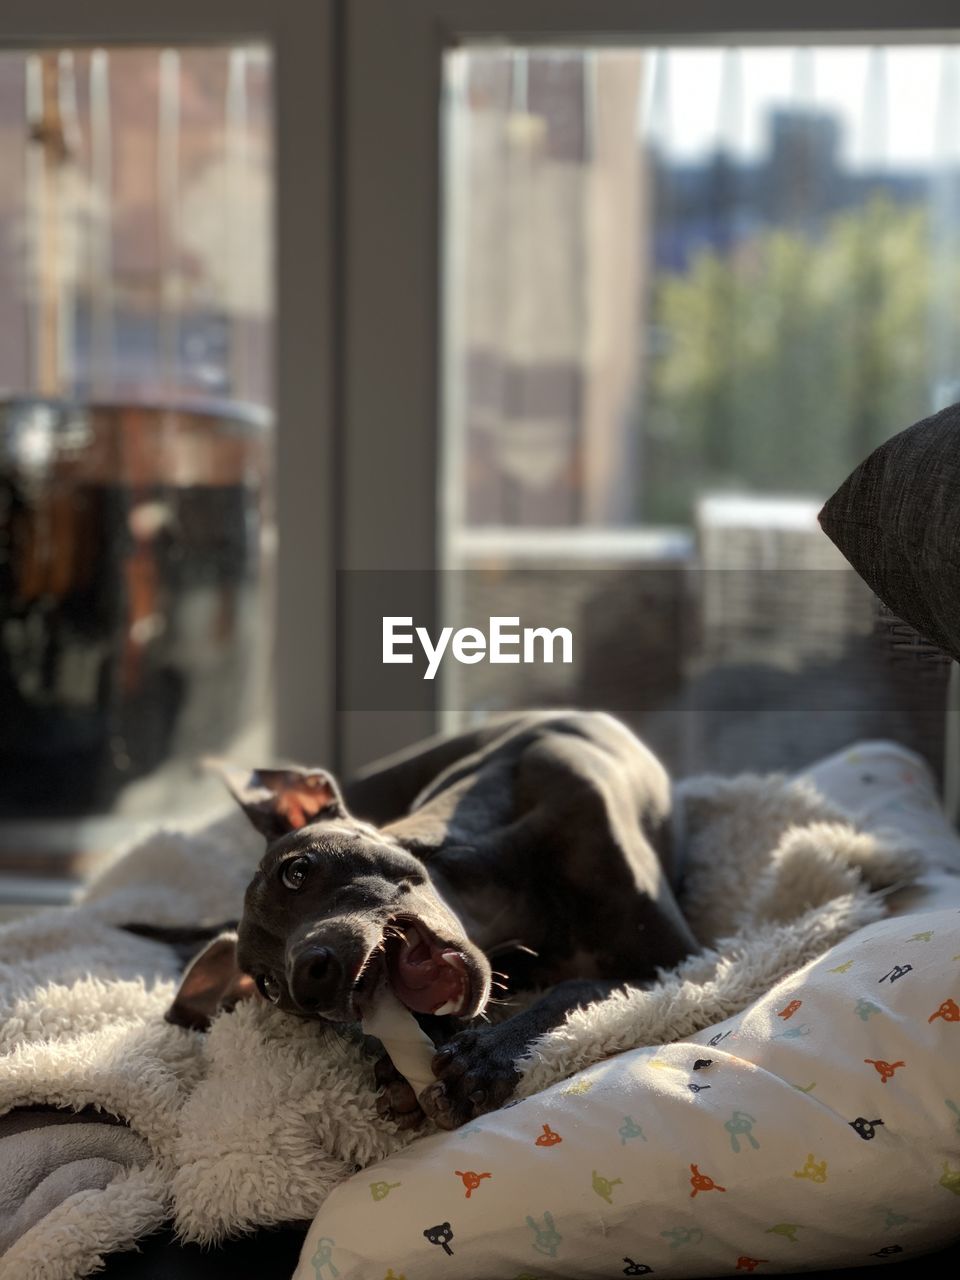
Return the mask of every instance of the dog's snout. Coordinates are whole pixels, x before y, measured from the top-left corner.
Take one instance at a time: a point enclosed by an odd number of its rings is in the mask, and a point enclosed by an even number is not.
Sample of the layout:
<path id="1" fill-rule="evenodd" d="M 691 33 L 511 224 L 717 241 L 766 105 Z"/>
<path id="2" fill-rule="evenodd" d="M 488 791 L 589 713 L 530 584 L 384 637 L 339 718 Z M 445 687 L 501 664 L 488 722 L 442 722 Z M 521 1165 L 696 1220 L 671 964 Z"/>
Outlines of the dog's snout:
<path id="1" fill-rule="evenodd" d="M 334 1005 L 342 980 L 342 970 L 338 959 L 332 948 L 325 946 L 312 946 L 305 949 L 298 954 L 293 964 L 290 983 L 292 995 L 297 1004 L 306 1011 L 322 1011 Z"/>
<path id="2" fill-rule="evenodd" d="M 334 959 L 332 951 L 326 947 L 321 947 L 306 958 L 306 968 L 309 981 L 321 985 L 326 979 Z"/>

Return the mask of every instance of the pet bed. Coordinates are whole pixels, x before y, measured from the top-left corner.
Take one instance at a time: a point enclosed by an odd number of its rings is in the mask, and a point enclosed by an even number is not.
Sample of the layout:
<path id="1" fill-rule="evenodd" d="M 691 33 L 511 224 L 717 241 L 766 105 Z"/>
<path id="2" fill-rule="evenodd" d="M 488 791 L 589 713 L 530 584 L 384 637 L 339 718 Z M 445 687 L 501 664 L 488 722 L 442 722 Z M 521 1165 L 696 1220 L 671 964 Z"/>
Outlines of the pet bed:
<path id="1" fill-rule="evenodd" d="M 261 849 L 240 815 L 230 815 L 204 831 L 159 833 L 118 861 L 71 911 L 46 913 L 0 930 L 1 1114 L 34 1105 L 97 1109 L 124 1120 L 146 1150 L 106 1184 L 77 1188 L 10 1242 L 0 1261 L 1 1280 L 66 1280 L 95 1271 L 106 1252 L 126 1248 L 170 1218 L 183 1238 L 207 1244 L 257 1227 L 312 1217 L 337 1184 L 417 1141 L 418 1154 L 440 1139 L 412 1140 L 375 1114 L 372 1062 L 358 1036 L 291 1019 L 260 1002 L 219 1017 L 206 1037 L 162 1022 L 174 985 L 173 953 L 116 927 L 127 920 L 186 925 L 233 914 Z M 777 778 L 693 781 L 678 796 L 687 859 L 687 905 L 710 949 L 646 992 L 615 999 L 544 1038 L 537 1059 L 527 1064 L 518 1096 L 527 1100 L 484 1122 L 502 1125 L 540 1102 L 540 1093 L 597 1062 L 597 1072 L 621 1068 L 602 1060 L 616 1052 L 688 1038 L 738 1012 L 853 932 L 887 915 L 883 891 L 915 877 L 924 862 L 915 842 L 860 829 L 807 784 Z M 339 1193 L 364 1197 L 366 1212 L 389 1206 L 391 1192 L 375 1201 L 366 1173 Z M 321 1280 L 351 1273 L 321 1249 L 310 1265 Z M 547 1256 L 534 1255 L 524 1266 L 530 1275 L 550 1275 Z M 403 1255 L 396 1255 L 380 1272 L 403 1274 Z M 421 1237 L 425 1246 L 450 1263 L 447 1251 Z M 598 1217 L 606 1202 L 592 1192 Z M 476 1204 L 494 1181 L 483 1179 Z M 616 1177 L 597 1165 L 599 1178 Z"/>
<path id="2" fill-rule="evenodd" d="M 852 1266 L 919 1255 L 955 1239 L 960 1178 L 960 931 L 958 927 L 960 843 L 944 822 L 922 761 L 892 744 L 873 742 L 825 761 L 807 777 L 870 828 L 897 827 L 927 850 L 927 868 L 913 887 L 898 894 L 896 917 L 867 926 L 784 980 L 743 1012 L 678 1043 L 624 1052 L 455 1133 L 436 1136 L 351 1179 L 329 1197 L 306 1239 L 296 1280 L 332 1275 L 334 1266 L 344 1280 L 468 1275 L 474 1280 L 514 1277 L 706 1276 Z M 650 997 L 638 994 L 577 1015 L 578 1029 L 546 1037 L 524 1083 L 527 1089 L 569 1034 L 585 1044 L 590 1024 L 628 1021 L 633 1010 L 642 1015 Z M 704 882 L 714 871 L 700 864 L 691 872 L 692 918 L 703 926 Z M 807 867 L 793 882 L 794 893 L 810 892 Z M 745 886 L 730 884 L 724 897 L 737 903 Z"/>

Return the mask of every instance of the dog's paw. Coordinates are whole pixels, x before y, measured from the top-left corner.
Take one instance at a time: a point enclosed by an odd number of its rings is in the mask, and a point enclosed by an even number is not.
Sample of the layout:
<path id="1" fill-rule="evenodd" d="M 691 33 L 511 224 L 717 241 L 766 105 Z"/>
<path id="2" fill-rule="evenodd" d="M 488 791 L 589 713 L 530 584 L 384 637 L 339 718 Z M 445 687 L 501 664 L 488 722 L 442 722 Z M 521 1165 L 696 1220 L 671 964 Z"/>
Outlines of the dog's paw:
<path id="1" fill-rule="evenodd" d="M 500 1033 L 501 1027 L 484 1027 L 461 1032 L 440 1048 L 433 1059 L 432 1068 L 437 1079 L 421 1094 L 420 1105 L 429 1117 L 442 1129 L 455 1129 L 476 1117 L 499 1108 L 510 1098 L 521 1076 L 514 1066 L 516 1046 Z"/>
<path id="2" fill-rule="evenodd" d="M 423 1123 L 425 1116 L 413 1088 L 397 1070 L 389 1056 L 383 1053 L 374 1066 L 374 1075 L 379 1090 L 376 1103 L 378 1113 L 383 1119 L 391 1120 L 402 1130 L 410 1130 L 418 1127 Z"/>

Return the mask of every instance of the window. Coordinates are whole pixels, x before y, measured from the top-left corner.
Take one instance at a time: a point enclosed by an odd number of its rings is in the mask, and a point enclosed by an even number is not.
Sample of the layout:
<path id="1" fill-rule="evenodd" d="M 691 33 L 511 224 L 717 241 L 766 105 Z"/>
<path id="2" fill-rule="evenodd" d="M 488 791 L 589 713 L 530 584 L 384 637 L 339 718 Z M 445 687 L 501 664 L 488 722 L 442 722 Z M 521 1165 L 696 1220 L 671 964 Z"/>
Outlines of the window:
<path id="1" fill-rule="evenodd" d="M 160 10 L 98 0 L 83 8 L 55 0 L 43 7 L 7 5 L 0 14 L 0 302 L 4 323 L 0 352 L 0 730 L 0 898 L 62 897 L 69 884 L 145 823 L 180 818 L 223 802 L 222 791 L 200 767 L 206 753 L 251 760 L 280 754 L 331 761 L 333 737 L 333 502 L 339 479 L 329 464 L 333 426 L 332 152 L 334 87 L 331 0 L 314 4 L 169 0 Z"/>
<path id="2" fill-rule="evenodd" d="M 559 0 L 550 7 L 514 0 L 370 0 L 344 8 L 342 189 L 344 336 L 338 719 L 341 766 L 348 770 L 433 730 L 521 703 L 556 702 L 609 706 L 635 724 L 676 770 L 789 767 L 864 732 L 902 738 L 940 764 L 946 665 L 900 632 L 814 529 L 816 506 L 869 445 L 953 396 L 947 299 L 952 235 L 950 90 L 957 16 L 944 0 L 919 0 L 908 12 L 891 0 L 813 0 L 773 11 L 750 0 L 639 6 L 626 0 Z M 516 613 L 533 626 L 545 609 L 591 633 L 572 668 L 443 664 L 445 678 L 385 691 L 377 644 L 365 642 L 378 590 L 392 610 L 401 597 L 430 632 Z M 821 266 L 809 281 L 788 252 L 770 273 L 778 231 L 822 264 L 837 219 L 853 241 L 859 211 L 883 229 L 881 254 L 864 254 L 849 303 L 825 318 L 857 339 L 829 420 L 809 416 L 818 388 L 787 389 L 815 356 L 829 367 L 832 352 L 804 298 L 830 274 Z M 721 377 L 703 378 L 691 355 L 732 342 L 720 303 L 726 293 L 752 317 L 751 342 Z M 868 305 L 879 278 L 888 285 L 904 230 L 924 260 L 915 283 L 931 290 L 922 306 L 900 272 L 895 306 Z M 689 304 L 699 219 L 698 264 L 718 286 L 693 344 L 667 343 Z M 772 362 L 768 310 L 786 297 L 790 269 L 803 277 L 803 308 L 785 307 L 779 324 L 797 327 L 796 361 Z M 871 401 L 874 352 L 906 305 L 919 325 Z M 777 130 L 779 198 L 762 209 L 753 175 Z M 915 146 L 907 192 L 896 191 L 908 116 Z M 761 392 L 744 435 L 737 412 L 752 373 Z M 821 229 L 798 226 L 832 183 Z M 862 194 L 836 201 L 855 160 Z M 838 126 L 836 78 L 845 61 L 850 76 Z M 680 259 L 668 229 L 676 207 L 684 214 Z M 901 98 L 917 84 L 916 59 L 929 71 L 908 109 Z M 775 425 L 757 447 L 754 424 L 770 411 Z M 764 278 L 764 307 L 752 307 L 756 276 Z M 830 456 L 817 466 L 810 432 Z M 705 433 L 721 417 L 732 431 Z"/>
<path id="3" fill-rule="evenodd" d="M 577 700 L 624 713 L 678 769 L 797 761 L 855 731 L 893 733 L 937 758 L 943 672 L 933 668 L 924 693 L 896 675 L 870 599 L 811 540 L 816 503 L 870 443 L 953 396 L 953 10 L 940 0 L 808 3 L 774 15 L 749 0 L 685 0 L 669 12 L 620 0 L 529 0 L 263 1 L 167 0 L 160 18 L 117 0 L 7 7 L 0 16 L 0 125 L 6 210 L 59 175 L 56 218 L 6 219 L 0 306 L 15 309 L 0 345 L 0 374 L 22 458 L 88 445 L 95 402 L 154 408 L 175 398 L 194 469 L 230 455 L 248 501 L 211 522 L 195 511 L 190 537 L 233 531 L 177 573 L 238 573 L 225 544 L 255 548 L 240 610 L 221 619 L 275 654 L 264 714 L 245 696 L 219 703 L 235 734 L 203 710 L 234 660 L 192 668 L 189 717 L 154 725 L 153 763 L 87 802 L 83 821 L 11 817 L 36 810 L 4 793 L 0 860 L 39 869 L 45 849 L 107 849 L 118 820 L 202 800 L 186 759 L 272 735 L 272 753 L 349 770 L 438 727 L 519 703 Z M 556 664 L 520 682 L 511 666 L 456 668 L 407 705 L 360 695 L 370 663 L 357 582 L 369 570 L 419 574 L 403 591 L 423 624 L 535 611 L 558 603 L 586 639 L 572 668 Z M 120 135 L 141 129 L 127 156 L 143 173 L 142 233 L 106 224 L 102 193 L 121 184 Z M 150 120 L 117 110 L 123 65 L 140 57 Z M 135 528 L 169 540 L 165 513 L 148 503 Z M 14 657 L 47 676 L 30 655 L 36 633 L 13 626 Z M 54 245 L 58 284 L 37 278 L 39 244 Z M 846 58 L 850 80 L 839 108 L 828 68 Z M 134 632 L 139 645 L 167 645 L 151 620 Z M 906 164 L 900 105 L 907 84 L 912 98 Z M 53 412 L 46 400 L 80 405 L 80 415 Z M 69 678 L 90 690 L 91 660 Z M 756 716 L 726 714 L 731 702 L 752 704 Z M 100 757 L 126 767 L 122 742 Z M 48 118 L 59 112 L 67 163 Z M 859 355 L 844 364 L 838 333 Z M 930 75 L 903 71 L 921 57 Z"/>
<path id="4" fill-rule="evenodd" d="M 863 736 L 897 736 L 941 764 L 945 662 L 919 688 L 890 661 L 890 625 L 816 525 L 820 503 L 877 443 L 960 395 L 960 331 L 954 301 L 960 281 L 960 52 L 952 45 L 803 44 L 558 46 L 466 44 L 444 58 L 445 345 L 441 532 L 450 623 L 463 625 L 497 614 L 574 631 L 579 657 L 571 666 L 449 665 L 443 693 L 448 724 L 530 703 L 602 705 L 630 720 L 677 771 L 797 766 Z"/>
<path id="5" fill-rule="evenodd" d="M 0 497 L 5 538 L 0 565 L 0 666 L 4 711 L 0 728 L 0 817 L 17 820 L 188 811 L 206 794 L 197 759 L 210 752 L 266 748 L 265 673 L 271 638 L 268 600 L 272 538 L 269 463 L 272 412 L 271 58 L 261 46 L 189 48 L 65 49 L 0 54 L 0 162 L 10 178 L 0 194 L 2 261 L 0 375 L 3 386 Z"/>

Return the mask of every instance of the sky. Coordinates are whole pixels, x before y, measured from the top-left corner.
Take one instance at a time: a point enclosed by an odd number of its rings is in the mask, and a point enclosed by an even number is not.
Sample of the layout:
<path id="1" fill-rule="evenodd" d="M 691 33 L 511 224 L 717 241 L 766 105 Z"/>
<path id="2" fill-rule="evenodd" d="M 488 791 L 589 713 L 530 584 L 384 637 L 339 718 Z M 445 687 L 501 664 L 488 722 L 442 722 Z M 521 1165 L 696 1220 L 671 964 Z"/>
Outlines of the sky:
<path id="1" fill-rule="evenodd" d="M 755 158 L 766 146 L 766 117 L 771 108 L 810 106 L 833 111 L 842 119 L 842 158 L 853 168 L 880 163 L 899 169 L 925 169 L 948 155 L 960 159 L 960 49 L 925 46 L 879 48 L 822 46 L 800 51 L 789 48 L 702 49 L 678 48 L 656 51 L 652 75 L 638 109 L 639 128 L 667 137 L 672 155 L 690 160 L 714 149 L 722 133 L 744 158 Z"/>

